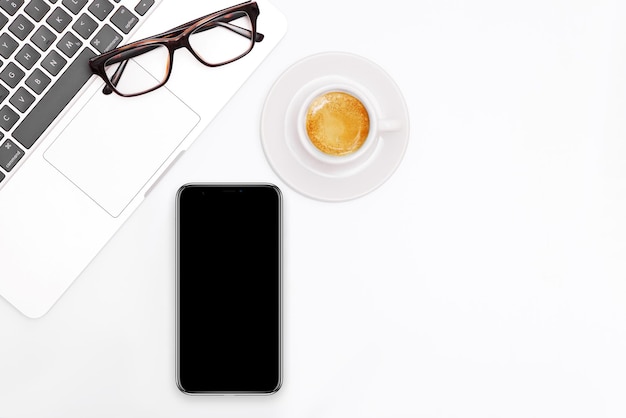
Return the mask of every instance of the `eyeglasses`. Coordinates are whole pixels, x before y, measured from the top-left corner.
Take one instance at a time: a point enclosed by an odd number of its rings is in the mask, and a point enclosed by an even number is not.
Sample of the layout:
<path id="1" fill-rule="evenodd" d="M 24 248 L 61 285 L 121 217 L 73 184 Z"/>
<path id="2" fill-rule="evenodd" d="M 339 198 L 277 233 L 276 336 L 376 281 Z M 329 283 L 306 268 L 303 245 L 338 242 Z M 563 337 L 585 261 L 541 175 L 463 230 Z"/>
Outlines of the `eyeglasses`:
<path id="1" fill-rule="evenodd" d="M 256 23 L 259 12 L 258 4 L 252 0 L 204 16 L 155 36 L 143 39 L 111 50 L 89 60 L 91 71 L 102 78 L 106 84 L 103 90 L 104 95 L 114 93 L 126 97 L 137 96 L 155 90 L 166 83 L 171 73 L 174 51 L 184 47 L 203 64 L 210 67 L 215 67 L 227 64 L 240 59 L 251 51 L 255 43 L 263 40 L 264 35 L 256 32 Z"/>

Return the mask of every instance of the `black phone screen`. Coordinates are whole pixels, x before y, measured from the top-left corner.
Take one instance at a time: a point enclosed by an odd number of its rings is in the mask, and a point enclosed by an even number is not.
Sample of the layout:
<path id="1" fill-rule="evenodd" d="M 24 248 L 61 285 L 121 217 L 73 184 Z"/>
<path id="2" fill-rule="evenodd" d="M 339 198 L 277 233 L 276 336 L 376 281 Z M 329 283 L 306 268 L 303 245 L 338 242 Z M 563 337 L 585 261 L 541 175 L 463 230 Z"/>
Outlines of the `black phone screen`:
<path id="1" fill-rule="evenodd" d="M 186 393 L 272 393 L 279 389 L 281 378 L 281 301 L 281 193 L 274 185 L 215 185 L 197 184 L 183 186 L 177 194 L 177 385 Z"/>

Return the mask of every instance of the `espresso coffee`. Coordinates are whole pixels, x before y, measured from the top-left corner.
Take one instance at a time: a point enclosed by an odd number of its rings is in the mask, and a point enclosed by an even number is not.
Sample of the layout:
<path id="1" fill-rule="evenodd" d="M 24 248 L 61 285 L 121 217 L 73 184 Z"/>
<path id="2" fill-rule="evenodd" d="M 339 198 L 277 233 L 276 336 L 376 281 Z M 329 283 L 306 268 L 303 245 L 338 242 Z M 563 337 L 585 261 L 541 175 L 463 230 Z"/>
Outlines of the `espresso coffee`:
<path id="1" fill-rule="evenodd" d="M 337 91 L 324 93 L 311 101 L 306 113 L 306 132 L 311 143 L 322 152 L 334 156 L 345 156 L 358 150 L 365 142 L 369 134 L 370 122 L 367 110 L 360 100 L 348 93 Z"/>

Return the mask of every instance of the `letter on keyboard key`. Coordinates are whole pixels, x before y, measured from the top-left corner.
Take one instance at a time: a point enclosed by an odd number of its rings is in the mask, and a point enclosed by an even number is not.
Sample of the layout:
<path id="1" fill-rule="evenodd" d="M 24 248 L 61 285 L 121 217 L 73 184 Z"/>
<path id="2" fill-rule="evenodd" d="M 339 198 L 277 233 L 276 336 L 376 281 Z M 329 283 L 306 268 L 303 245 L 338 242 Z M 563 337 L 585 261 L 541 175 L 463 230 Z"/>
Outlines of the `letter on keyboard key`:
<path id="1" fill-rule="evenodd" d="M 12 88 L 16 87 L 21 80 L 25 74 L 15 63 L 9 62 L 5 67 L 0 73 L 0 77 L 8 86 Z"/>
<path id="2" fill-rule="evenodd" d="M 3 33 L 0 37 L 0 54 L 5 58 L 9 58 L 10 55 L 16 50 L 18 46 L 18 42 L 13 39 L 8 33 Z"/>
<path id="3" fill-rule="evenodd" d="M 47 92 L 18 126 L 13 133 L 13 137 L 28 150 L 36 141 L 88 80 L 92 74 L 89 68 L 88 60 L 96 55 L 87 47 L 78 55 L 74 61 L 51 87 Z"/>
<path id="4" fill-rule="evenodd" d="M 15 19 L 9 27 L 9 29 L 15 36 L 21 40 L 24 40 L 28 35 L 34 28 L 34 24 L 27 19 L 24 15 L 20 14 Z"/>
<path id="5" fill-rule="evenodd" d="M 41 94 L 45 89 L 48 85 L 50 83 L 51 79 L 44 74 L 41 70 L 37 68 L 33 72 L 30 76 L 26 79 L 25 84 L 30 88 L 37 94 Z"/>
<path id="6" fill-rule="evenodd" d="M 15 112 L 9 107 L 6 105 L 0 109 L 0 127 L 7 131 L 10 130 L 17 121 L 19 117 L 17 113 Z"/>
<path id="7" fill-rule="evenodd" d="M 28 44 L 25 44 L 17 54 L 16 54 L 15 58 L 25 69 L 30 70 L 41 56 L 35 49 L 35 48 Z"/>
<path id="8" fill-rule="evenodd" d="M 40 28 L 36 30 L 32 37 L 30 39 L 33 43 L 43 51 L 45 51 L 53 44 L 56 39 L 56 35 L 45 26 L 41 26 Z"/>
<path id="9" fill-rule="evenodd" d="M 66 7 L 75 15 L 77 15 L 80 11 L 86 4 L 88 0 L 62 0 L 62 4 Z"/>
<path id="10" fill-rule="evenodd" d="M 59 33 L 63 32 L 63 31 L 71 21 L 71 16 L 61 8 L 57 7 L 52 13 L 46 20 L 46 21 L 53 29 Z"/>
<path id="11" fill-rule="evenodd" d="M 35 97 L 28 92 L 24 87 L 20 87 L 16 92 L 10 99 L 10 103 L 19 111 L 23 113 L 31 106 L 35 99 Z"/>
<path id="12" fill-rule="evenodd" d="M 47 70 L 50 74 L 54 76 L 58 74 L 67 62 L 59 53 L 52 49 L 49 54 L 45 57 L 41 63 L 42 67 Z"/>
<path id="13" fill-rule="evenodd" d="M 69 58 L 73 57 L 78 51 L 82 45 L 82 42 L 74 35 L 70 32 L 67 32 L 63 37 L 57 44 L 57 48 L 64 54 Z"/>

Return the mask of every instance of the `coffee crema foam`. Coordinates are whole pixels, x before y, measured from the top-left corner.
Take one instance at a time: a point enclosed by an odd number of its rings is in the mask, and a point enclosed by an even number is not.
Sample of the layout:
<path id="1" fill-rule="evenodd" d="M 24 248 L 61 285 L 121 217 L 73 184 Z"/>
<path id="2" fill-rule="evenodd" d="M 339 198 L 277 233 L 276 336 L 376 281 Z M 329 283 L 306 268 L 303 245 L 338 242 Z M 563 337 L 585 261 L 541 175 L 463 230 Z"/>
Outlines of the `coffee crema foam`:
<path id="1" fill-rule="evenodd" d="M 324 153 L 335 156 L 345 156 L 358 150 L 367 139 L 370 127 L 369 115 L 363 103 L 355 97 L 345 92 L 334 91 L 325 93 L 313 99 L 306 112 L 306 132 L 313 145 Z"/>

